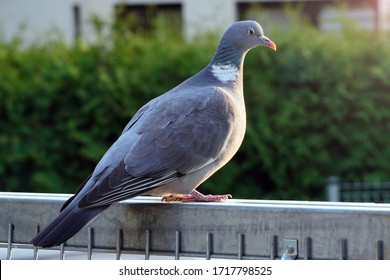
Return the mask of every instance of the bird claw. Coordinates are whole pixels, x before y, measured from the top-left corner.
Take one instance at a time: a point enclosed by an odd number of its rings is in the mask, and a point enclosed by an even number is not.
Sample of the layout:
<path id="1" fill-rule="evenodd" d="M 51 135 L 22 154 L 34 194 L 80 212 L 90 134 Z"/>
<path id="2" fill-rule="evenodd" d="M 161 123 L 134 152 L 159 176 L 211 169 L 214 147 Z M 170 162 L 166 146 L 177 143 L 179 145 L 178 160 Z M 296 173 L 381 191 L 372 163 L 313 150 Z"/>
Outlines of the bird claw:
<path id="1" fill-rule="evenodd" d="M 169 195 L 162 198 L 162 201 L 169 202 L 179 202 L 177 201 L 184 202 L 218 202 L 226 200 L 231 198 L 233 197 L 229 194 L 221 195 L 204 195 L 197 191 L 194 191 L 189 194 L 184 195 L 174 194 Z"/>

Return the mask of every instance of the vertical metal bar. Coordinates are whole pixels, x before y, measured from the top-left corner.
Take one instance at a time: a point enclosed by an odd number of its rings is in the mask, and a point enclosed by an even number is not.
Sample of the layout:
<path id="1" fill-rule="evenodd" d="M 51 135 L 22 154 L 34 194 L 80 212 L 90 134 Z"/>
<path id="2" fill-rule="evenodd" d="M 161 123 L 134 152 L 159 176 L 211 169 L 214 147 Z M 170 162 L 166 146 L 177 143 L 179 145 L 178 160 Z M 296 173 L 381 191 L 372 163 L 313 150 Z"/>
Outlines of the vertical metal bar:
<path id="1" fill-rule="evenodd" d="M 206 235 L 206 259 L 209 260 L 211 259 L 212 243 L 212 236 L 210 232 L 207 232 Z"/>
<path id="2" fill-rule="evenodd" d="M 377 240 L 376 243 L 376 259 L 379 260 L 384 260 L 384 244 L 383 240 Z"/>
<path id="3" fill-rule="evenodd" d="M 64 260 L 65 258 L 65 242 L 61 244 L 60 247 L 60 260 Z"/>
<path id="4" fill-rule="evenodd" d="M 384 202 L 389 203 L 390 201 L 390 191 L 389 193 L 390 185 L 390 181 L 388 182 L 382 182 L 380 189 L 381 187 L 380 194 L 380 202 Z"/>
<path id="5" fill-rule="evenodd" d="M 11 259 L 12 252 L 12 248 L 13 236 L 14 228 L 13 224 L 9 223 L 8 228 L 8 239 L 7 250 L 7 254 L 6 259 L 9 260 Z"/>
<path id="6" fill-rule="evenodd" d="M 181 232 L 177 231 L 175 233 L 175 260 L 179 260 L 180 254 L 180 233 Z"/>
<path id="7" fill-rule="evenodd" d="M 239 260 L 241 260 L 243 255 L 243 236 L 242 234 L 238 234 L 237 237 L 237 249 L 238 247 L 237 258 Z"/>
<path id="8" fill-rule="evenodd" d="M 348 182 L 343 182 L 341 186 L 341 200 L 339 201 L 346 202 L 351 202 L 353 199 L 352 193 L 353 193 L 352 183 Z"/>
<path id="9" fill-rule="evenodd" d="M 381 202 L 380 187 L 381 189 L 381 182 L 374 182 L 373 186 L 372 197 L 372 202 L 379 203 L 377 202 Z"/>
<path id="10" fill-rule="evenodd" d="M 306 237 L 305 242 L 305 253 L 304 258 L 305 260 L 309 260 L 312 259 L 312 255 L 311 257 L 312 251 L 312 241 L 310 237 Z"/>
<path id="11" fill-rule="evenodd" d="M 33 258 L 34 260 L 38 260 L 38 246 L 34 246 L 33 254 Z M 37 224 L 36 230 L 36 234 L 38 234 L 40 230 L 40 226 L 38 225 Z"/>
<path id="12" fill-rule="evenodd" d="M 121 252 L 123 244 L 123 231 L 120 229 L 119 228 L 117 232 L 116 249 L 116 260 L 120 260 L 121 256 Z"/>
<path id="13" fill-rule="evenodd" d="M 348 256 L 347 258 L 347 239 L 340 239 L 340 255 L 339 259 L 342 260 L 347 260 Z"/>
<path id="14" fill-rule="evenodd" d="M 88 228 L 88 252 L 87 259 L 90 260 L 92 259 L 92 255 L 93 239 L 93 228 Z"/>
<path id="15" fill-rule="evenodd" d="M 369 202 L 373 201 L 372 196 L 374 188 L 374 184 L 372 182 L 368 182 L 363 184 L 363 202 Z"/>
<path id="16" fill-rule="evenodd" d="M 277 256 L 277 236 L 273 235 L 272 237 L 271 235 L 270 244 L 270 258 L 271 260 L 275 260 Z"/>
<path id="17" fill-rule="evenodd" d="M 327 191 L 327 201 L 331 201 L 335 202 L 340 201 L 340 189 L 338 177 L 334 176 L 332 176 L 328 178 L 327 183 L 327 187 L 326 185 Z"/>
<path id="18" fill-rule="evenodd" d="M 362 196 L 363 188 L 362 190 L 363 183 L 361 182 L 356 182 L 356 181 L 352 183 L 353 191 L 353 202 L 362 202 Z"/>
<path id="19" fill-rule="evenodd" d="M 150 258 L 150 232 L 151 231 L 147 230 L 145 232 L 145 260 L 149 260 Z"/>

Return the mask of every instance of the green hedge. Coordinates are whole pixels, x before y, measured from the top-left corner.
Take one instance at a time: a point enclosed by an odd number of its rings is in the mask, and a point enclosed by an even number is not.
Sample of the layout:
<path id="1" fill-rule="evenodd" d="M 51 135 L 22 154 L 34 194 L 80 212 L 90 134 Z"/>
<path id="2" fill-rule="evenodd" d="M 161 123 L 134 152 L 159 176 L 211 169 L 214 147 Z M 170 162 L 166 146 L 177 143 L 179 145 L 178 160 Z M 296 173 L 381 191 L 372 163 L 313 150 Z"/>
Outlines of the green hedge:
<path id="1" fill-rule="evenodd" d="M 390 179 L 390 40 L 383 34 L 351 29 L 339 34 L 324 33 L 307 26 L 299 26 L 287 31 L 276 30 L 268 34 L 278 45 L 278 52 L 263 48 L 254 49 L 247 55 L 245 69 L 245 95 L 247 104 L 248 126 L 243 146 L 233 160 L 199 189 L 206 193 L 230 193 L 237 197 L 292 199 L 321 199 L 327 175 L 338 175 L 344 179 L 377 180 Z M 124 32 L 88 45 L 68 46 L 60 41 L 48 40 L 26 45 L 18 39 L 8 42 L 0 41 L 0 191 L 73 192 L 81 181 L 90 173 L 101 156 L 117 137 L 136 110 L 150 99 L 168 90 L 205 66 L 213 54 L 217 41 L 216 37 L 199 38 L 188 44 L 179 38 L 159 33 L 135 34 Z"/>

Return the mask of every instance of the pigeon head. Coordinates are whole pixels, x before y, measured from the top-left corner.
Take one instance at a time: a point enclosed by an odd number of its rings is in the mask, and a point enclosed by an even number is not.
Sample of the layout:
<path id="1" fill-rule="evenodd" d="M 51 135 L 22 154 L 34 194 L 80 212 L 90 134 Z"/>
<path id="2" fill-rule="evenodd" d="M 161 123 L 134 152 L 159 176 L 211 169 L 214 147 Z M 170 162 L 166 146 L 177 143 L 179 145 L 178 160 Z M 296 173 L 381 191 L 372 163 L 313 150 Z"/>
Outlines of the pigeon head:
<path id="1" fill-rule="evenodd" d="M 276 51 L 276 44 L 269 39 L 269 38 L 265 36 L 261 26 L 255 21 L 249 20 L 236 22 L 232 25 L 226 30 L 221 39 L 211 64 L 229 64 L 236 65 L 238 68 L 240 65 L 242 60 L 247 52 L 252 48 L 259 46 L 265 46 L 270 48 Z"/>
<path id="2" fill-rule="evenodd" d="M 269 38 L 265 36 L 262 28 L 256 21 L 248 20 L 246 21 L 241 21 L 237 22 L 230 26 L 224 34 L 221 40 L 221 44 L 236 46 L 238 50 L 245 52 L 255 47 L 260 46 L 266 46 L 276 51 L 276 44 L 269 39 Z"/>
<path id="3" fill-rule="evenodd" d="M 224 82 L 235 81 L 239 74 L 246 53 L 251 49 L 258 46 L 266 46 L 276 51 L 276 44 L 266 37 L 260 25 L 256 21 L 248 20 L 246 21 L 240 21 L 235 23 L 228 28 L 223 35 L 218 46 L 213 58 L 210 63 L 211 71 L 220 81 Z"/>

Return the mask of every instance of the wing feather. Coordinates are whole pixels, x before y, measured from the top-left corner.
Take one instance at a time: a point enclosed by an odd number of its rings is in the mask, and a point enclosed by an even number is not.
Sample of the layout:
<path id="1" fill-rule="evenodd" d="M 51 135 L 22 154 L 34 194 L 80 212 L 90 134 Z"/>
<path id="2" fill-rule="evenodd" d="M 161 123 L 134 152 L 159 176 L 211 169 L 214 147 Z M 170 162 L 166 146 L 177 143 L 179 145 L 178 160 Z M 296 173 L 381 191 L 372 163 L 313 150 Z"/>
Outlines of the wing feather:
<path id="1" fill-rule="evenodd" d="M 210 158 L 216 159 L 225 146 L 232 130 L 232 123 L 230 123 L 230 115 L 234 114 L 234 107 L 228 95 L 223 89 L 212 87 L 208 87 L 197 91 L 170 97 L 162 100 L 161 104 L 152 111 L 148 115 L 137 132 L 140 140 L 134 148 L 129 151 L 124 160 L 126 164 L 128 172 L 136 176 L 142 176 L 158 171 L 159 165 L 152 166 L 146 161 L 140 161 L 141 158 L 156 157 L 156 161 L 160 160 L 161 165 L 169 170 L 174 170 L 180 173 L 185 174 L 201 168 L 206 164 L 210 164 Z M 188 163 L 183 165 L 181 161 L 185 161 Z"/>
<path id="2" fill-rule="evenodd" d="M 85 195 L 81 199 L 78 203 L 79 208 L 87 208 L 108 205 L 126 199 L 133 197 L 153 189 L 154 188 L 167 183 L 179 177 L 178 173 L 167 174 L 156 179 L 149 177 L 136 177 L 132 176 L 126 172 L 124 163 L 122 161 L 119 166 L 112 171 L 100 184 L 92 189 Z"/>

